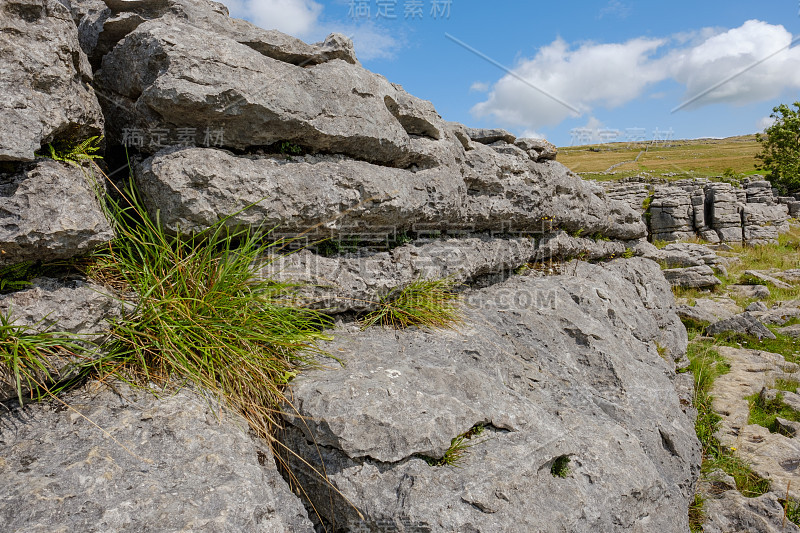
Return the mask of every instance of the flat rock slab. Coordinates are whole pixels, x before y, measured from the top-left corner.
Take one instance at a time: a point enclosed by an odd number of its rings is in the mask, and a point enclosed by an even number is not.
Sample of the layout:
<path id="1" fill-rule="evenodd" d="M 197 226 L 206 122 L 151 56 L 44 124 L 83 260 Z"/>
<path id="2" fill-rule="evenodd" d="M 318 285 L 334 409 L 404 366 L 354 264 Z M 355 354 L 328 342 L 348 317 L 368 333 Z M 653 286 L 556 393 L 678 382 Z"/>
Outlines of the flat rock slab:
<path id="1" fill-rule="evenodd" d="M 790 521 L 784 519 L 784 509 L 777 494 L 771 492 L 756 498 L 747 498 L 734 489 L 706 499 L 703 508 L 706 519 L 703 525 L 703 533 L 800 533 L 800 528 Z M 786 497 L 784 492 L 780 498 Z"/>
<path id="2" fill-rule="evenodd" d="M 686 512 L 701 458 L 692 422 L 675 391 L 673 362 L 659 355 L 657 345 L 663 333 L 658 315 L 672 313 L 668 299 L 660 310 L 654 295 L 670 293 L 654 262 L 633 259 L 602 266 L 580 264 L 574 275 L 539 278 L 517 277 L 465 297 L 465 324 L 452 331 L 339 329 L 328 349 L 347 365 L 306 373 L 293 386 L 295 405 L 304 420 L 291 418 L 283 442 L 318 468 L 324 464 L 331 481 L 364 516 L 363 522 L 349 503 L 304 472 L 304 467 L 291 459 L 294 471 L 327 524 L 339 529 L 405 527 L 415 531 L 645 531 L 685 532 L 688 527 Z M 484 435 L 474 439 L 456 468 L 430 466 L 419 456 L 442 457 L 452 439 L 477 424 L 486 424 Z M 568 456 L 570 469 L 563 479 L 550 474 L 555 460 Z M 630 281 L 636 274 L 648 282 Z"/>
<path id="3" fill-rule="evenodd" d="M 800 338 L 800 324 L 796 324 L 794 325 L 778 329 L 779 333 L 795 338 Z"/>
<path id="4" fill-rule="evenodd" d="M 78 43 L 78 32 L 68 8 L 58 0 L 4 0 L 0 6 L 0 79 L 0 110 L 0 161 L 32 161 L 42 144 L 58 139 L 83 140 L 91 136 L 102 135 L 104 122 L 100 106 L 91 85 L 92 71 L 87 58 Z"/>
<path id="5" fill-rule="evenodd" d="M 160 209 L 161 219 L 170 231 L 200 232 L 230 214 L 229 224 L 277 231 L 287 235 L 387 235 L 406 230 L 417 232 L 448 230 L 460 234 L 490 231 L 542 235 L 555 227 L 572 228 L 625 240 L 643 236 L 645 228 L 640 219 L 626 204 L 608 199 L 556 161 L 537 163 L 524 156 L 501 155 L 482 144 L 462 155 L 470 163 L 462 168 L 447 164 L 416 172 L 336 156 L 318 155 L 293 158 L 238 156 L 224 150 L 199 148 L 165 150 L 135 166 L 135 174 L 148 210 Z"/>
<path id="6" fill-rule="evenodd" d="M 747 270 L 743 275 L 748 276 L 758 279 L 778 288 L 785 289 L 790 289 L 793 287 L 790 284 L 780 280 L 766 273 L 760 271 L 752 270 Z"/>
<path id="7" fill-rule="evenodd" d="M 777 379 L 796 380 L 800 366 L 786 361 L 782 355 L 766 352 L 718 346 L 716 351 L 731 364 L 730 372 L 717 378 L 711 391 L 714 409 L 722 418 L 717 435 L 722 445 L 736 449 L 736 454 L 746 460 L 757 474 L 770 480 L 773 491 L 784 495 L 789 482 L 792 487 L 791 494 L 794 499 L 800 497 L 800 439 L 790 438 L 778 433 L 771 433 L 764 427 L 748 423 L 749 415 L 749 405 L 746 397 L 760 392 L 764 387 L 771 388 Z"/>
<path id="8" fill-rule="evenodd" d="M 716 286 L 722 283 L 716 276 L 712 268 L 706 265 L 692 267 L 669 269 L 664 270 L 664 276 L 673 286 L 689 288 L 708 288 Z"/>
<path id="9" fill-rule="evenodd" d="M 707 334 L 712 335 L 718 335 L 724 333 L 731 333 L 755 337 L 759 339 L 776 339 L 775 335 L 754 315 L 748 312 L 743 313 L 721 321 L 711 324 L 707 329 Z"/>
<path id="10" fill-rule="evenodd" d="M 0 197 L 2 201 L 0 218 L 0 265 L 17 263 L 27 261 L 65 259 L 92 251 L 97 246 L 114 238 L 114 233 L 99 204 L 93 185 L 80 168 L 51 160 L 40 160 L 33 164 L 25 165 L 20 173 L 0 174 Z"/>
<path id="11" fill-rule="evenodd" d="M 732 299 L 723 297 L 716 297 L 714 298 L 704 298 L 696 299 L 693 305 L 679 301 L 677 312 L 680 317 L 695 320 L 701 322 L 714 323 L 723 320 L 729 319 L 743 311 Z"/>
<path id="12" fill-rule="evenodd" d="M 769 288 L 763 285 L 729 285 L 727 288 L 728 292 L 741 297 L 762 300 L 769 298 L 770 294 Z"/>
<path id="13" fill-rule="evenodd" d="M 63 396 L 64 403 L 40 404 L 0 415 L 0 521 L 8 531 L 50 532 L 55 531 L 100 531 L 112 533 L 127 531 L 282 532 L 314 532 L 303 507 L 279 475 L 269 449 L 248 437 L 246 422 L 186 390 L 163 394 L 160 399 L 146 391 L 134 391 L 121 384 L 114 384 L 122 396 L 93 381 L 86 388 Z"/>

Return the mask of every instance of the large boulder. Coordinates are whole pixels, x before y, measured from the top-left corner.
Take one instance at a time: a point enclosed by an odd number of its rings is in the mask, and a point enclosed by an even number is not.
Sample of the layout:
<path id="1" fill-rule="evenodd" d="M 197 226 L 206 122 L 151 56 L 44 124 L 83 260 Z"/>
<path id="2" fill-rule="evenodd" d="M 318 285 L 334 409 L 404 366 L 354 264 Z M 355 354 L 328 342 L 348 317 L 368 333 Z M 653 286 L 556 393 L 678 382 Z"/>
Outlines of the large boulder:
<path id="1" fill-rule="evenodd" d="M 0 5 L 0 119 L 0 161 L 33 161 L 35 152 L 44 144 L 57 140 L 82 140 L 91 136 L 103 135 L 103 116 L 92 86 L 92 72 L 87 59 L 78 42 L 78 34 L 68 8 L 57 0 L 4 0 Z"/>
<path id="2" fill-rule="evenodd" d="M 346 367 L 308 372 L 297 380 L 292 391 L 298 417 L 289 417 L 283 442 L 312 465 L 327 472 L 334 491 L 299 461 L 286 457 L 324 523 L 339 531 L 385 527 L 438 531 L 644 531 L 684 532 L 688 529 L 687 510 L 699 469 L 700 449 L 690 417 L 685 414 L 673 383 L 675 354 L 662 358 L 659 352 L 663 331 L 656 317 L 660 306 L 644 302 L 669 293 L 669 287 L 652 261 L 637 259 L 601 265 L 578 264 L 575 275 L 539 278 L 519 277 L 466 296 L 465 323 L 455 331 L 440 332 L 339 329 L 328 349 L 343 359 Z M 456 468 L 432 466 L 427 462 L 444 456 L 454 438 L 479 424 L 485 428 L 482 436 L 472 438 Z M 659 310 L 677 319 L 667 298 Z"/>
<path id="3" fill-rule="evenodd" d="M 210 148 L 169 149 L 161 152 L 137 165 L 136 176 L 147 208 L 153 212 L 160 210 L 162 220 L 171 231 L 195 232 L 206 228 L 228 215 L 233 215 L 227 223 L 269 229 L 278 226 L 280 232 L 308 235 L 343 232 L 352 234 L 401 231 L 446 230 L 471 233 L 484 231 L 541 234 L 552 226 L 606 235 L 613 238 L 630 239 L 644 236 L 645 228 L 638 215 L 624 204 L 605 199 L 600 191 L 582 181 L 554 160 L 541 163 L 501 154 L 481 144 L 465 154 L 468 164 L 462 171 L 449 166 L 413 171 L 378 165 L 339 156 L 311 155 L 291 159 L 262 156 L 238 156 L 226 151 Z"/>
<path id="4" fill-rule="evenodd" d="M 33 164 L 25 164 L 19 172 L 0 173 L 0 196 L 3 200 L 0 216 L 0 265 L 32 260 L 44 260 L 63 259 L 90 252 L 93 248 L 112 239 L 114 233 L 98 202 L 98 192 L 105 194 L 100 183 L 92 183 L 91 177 L 80 168 L 50 160 L 40 160 Z"/>
<path id="5" fill-rule="evenodd" d="M 650 232 L 653 240 L 674 241 L 689 238 L 695 236 L 694 221 L 694 212 L 690 195 L 684 190 L 673 187 L 657 188 L 650 205 Z"/>
<path id="6" fill-rule="evenodd" d="M 103 58 L 101 70 L 96 74 L 99 91 L 106 96 L 104 106 L 108 120 L 108 138 L 124 143 L 128 131 L 165 130 L 174 137 L 179 129 L 192 130 L 201 138 L 208 128 L 222 132 L 213 144 L 238 149 L 291 141 L 311 150 L 346 154 L 356 158 L 401 168 L 423 163 L 428 157 L 413 149 L 409 134 L 434 136 L 445 122 L 435 114 L 435 124 L 420 110 L 426 106 L 381 77 L 343 60 L 334 60 L 304 67 L 273 58 L 221 34 L 171 19 L 155 19 L 143 23 L 121 41 Z M 137 148 L 153 152 L 163 147 L 146 142 Z"/>
<path id="7" fill-rule="evenodd" d="M 186 389 L 156 397 L 151 391 L 131 389 L 120 382 L 110 387 L 93 381 L 86 388 L 68 394 L 59 402 L 40 404 L 0 414 L 0 520 L 7 531 L 101 531 L 111 533 L 127 531 L 282 532 L 314 532 L 305 510 L 279 474 L 268 446 L 247 436 L 247 421 Z"/>

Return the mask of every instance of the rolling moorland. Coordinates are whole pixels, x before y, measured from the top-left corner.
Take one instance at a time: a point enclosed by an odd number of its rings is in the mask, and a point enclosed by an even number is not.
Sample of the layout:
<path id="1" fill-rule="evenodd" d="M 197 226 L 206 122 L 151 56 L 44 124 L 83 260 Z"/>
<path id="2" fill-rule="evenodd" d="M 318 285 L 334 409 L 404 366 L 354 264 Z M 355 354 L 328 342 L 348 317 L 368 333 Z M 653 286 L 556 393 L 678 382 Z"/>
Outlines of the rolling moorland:
<path id="1" fill-rule="evenodd" d="M 754 134 L 720 139 L 675 140 L 641 143 L 616 143 L 563 147 L 559 149 L 559 161 L 586 179 L 601 180 L 616 180 L 639 175 L 674 180 L 690 178 L 716 177 L 724 175 L 746 176 L 760 173 L 755 167 L 754 156 L 761 150 Z"/>

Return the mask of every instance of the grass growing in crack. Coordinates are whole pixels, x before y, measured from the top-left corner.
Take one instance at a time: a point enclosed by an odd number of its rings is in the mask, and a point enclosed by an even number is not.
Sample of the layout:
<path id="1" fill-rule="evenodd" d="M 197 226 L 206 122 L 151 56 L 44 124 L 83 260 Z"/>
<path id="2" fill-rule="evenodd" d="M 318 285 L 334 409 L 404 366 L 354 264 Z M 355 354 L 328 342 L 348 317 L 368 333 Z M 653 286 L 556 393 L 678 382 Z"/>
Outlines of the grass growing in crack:
<path id="1" fill-rule="evenodd" d="M 693 533 L 703 533 L 703 524 L 705 520 L 705 513 L 704 509 L 705 499 L 701 494 L 696 493 L 689 507 L 689 521 L 690 531 Z"/>
<path id="2" fill-rule="evenodd" d="M 782 394 L 778 393 L 775 398 L 766 401 L 759 393 L 744 398 L 749 402 L 750 412 L 748 422 L 750 424 L 756 424 L 766 428 L 773 433 L 780 433 L 790 437 L 794 436 L 786 433 L 777 422 L 778 417 L 791 421 L 800 422 L 800 412 L 790 407 L 784 403 Z"/>
<path id="3" fill-rule="evenodd" d="M 95 266 L 91 272 L 98 279 L 112 280 L 138 294 L 135 311 L 112 325 L 113 340 L 107 356 L 99 362 L 101 373 L 111 372 L 138 383 L 154 382 L 165 385 L 171 382 L 188 381 L 218 396 L 248 419 L 252 428 L 261 436 L 270 440 L 270 432 L 277 421 L 275 415 L 284 399 L 283 390 L 301 368 L 311 363 L 312 355 L 323 353 L 316 344 L 327 337 L 322 333 L 330 320 L 320 313 L 291 305 L 292 286 L 259 277 L 256 272 L 258 260 L 270 245 L 263 245 L 257 232 L 227 229 L 223 221 L 202 234 L 192 237 L 168 235 L 157 218 L 153 220 L 141 206 L 131 188 L 119 203 L 109 200 L 108 204 L 119 238 L 94 254 Z"/>
<path id="4" fill-rule="evenodd" d="M 38 400 L 55 393 L 61 388 L 54 385 L 70 371 L 64 368 L 67 358 L 79 357 L 87 352 L 77 341 L 78 337 L 66 333 L 48 332 L 38 332 L 33 327 L 15 323 L 8 314 L 0 313 L 0 382 L 10 383 L 14 388 L 20 404 L 24 403 L 25 397 L 29 400 Z"/>
<path id="5" fill-rule="evenodd" d="M 777 379 L 773 388 L 782 391 L 788 392 L 797 393 L 798 386 L 800 386 L 800 382 L 796 380 L 792 379 Z"/>
<path id="6" fill-rule="evenodd" d="M 405 286 L 394 290 L 380 300 L 378 308 L 365 316 L 362 320 L 363 329 L 378 324 L 387 327 L 393 327 L 399 329 L 415 326 L 426 328 L 448 328 L 461 322 L 461 316 L 457 301 L 460 296 L 454 291 L 456 284 L 452 278 L 442 278 L 429 280 L 417 280 Z"/>
<path id="7" fill-rule="evenodd" d="M 734 451 L 722 446 L 715 437 L 721 418 L 713 409 L 711 391 L 715 379 L 729 371 L 731 367 L 716 350 L 714 342 L 694 340 L 689 346 L 688 354 L 690 362 L 689 369 L 694 376 L 695 388 L 695 406 L 698 411 L 695 429 L 703 449 L 703 461 L 702 470 L 704 474 L 720 468 L 735 479 L 737 488 L 744 496 L 751 497 L 759 496 L 769 491 L 770 482 L 754 473 L 745 461 L 735 455 Z"/>
<path id="8" fill-rule="evenodd" d="M 466 432 L 453 438 L 450 445 L 441 458 L 422 457 L 429 465 L 434 467 L 447 466 L 452 466 L 457 467 L 460 460 L 462 460 L 469 448 L 479 443 L 477 442 L 467 442 L 483 434 L 485 428 L 482 424 L 478 424 Z"/>

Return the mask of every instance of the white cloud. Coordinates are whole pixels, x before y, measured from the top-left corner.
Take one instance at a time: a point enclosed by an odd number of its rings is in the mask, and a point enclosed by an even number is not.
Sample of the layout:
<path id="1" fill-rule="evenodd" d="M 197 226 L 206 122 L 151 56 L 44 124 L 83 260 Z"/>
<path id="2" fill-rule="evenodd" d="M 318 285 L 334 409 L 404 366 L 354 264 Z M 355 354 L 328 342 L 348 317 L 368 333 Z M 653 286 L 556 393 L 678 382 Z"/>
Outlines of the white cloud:
<path id="1" fill-rule="evenodd" d="M 490 84 L 483 82 L 479 82 L 475 81 L 470 87 L 470 92 L 488 92 L 490 88 Z"/>
<path id="2" fill-rule="evenodd" d="M 583 114 L 597 105 L 613 108 L 624 104 L 640 95 L 646 86 L 665 77 L 664 67 L 650 57 L 666 41 L 640 38 L 620 44 L 585 44 L 574 50 L 561 38 L 540 49 L 534 59 L 524 60 L 513 70 L 515 75 L 507 74 L 494 85 L 487 100 L 473 107 L 472 112 L 477 117 L 493 116 L 506 125 L 535 129 L 558 124 L 568 117 Z"/>
<path id="3" fill-rule="evenodd" d="M 344 34 L 353 40 L 357 56 L 361 61 L 381 58 L 392 58 L 401 45 L 400 40 L 387 31 L 371 22 L 345 24 L 325 22 L 321 20 L 324 6 L 312 0 L 224 0 L 232 17 L 243 18 L 264 29 L 274 29 L 302 39 L 308 42 L 319 41 L 329 34 L 335 32 Z"/>
<path id="4" fill-rule="evenodd" d="M 686 86 L 686 98 L 690 100 L 726 80 L 730 79 L 693 103 L 694 107 L 722 102 L 740 105 L 777 98 L 785 89 L 800 87 L 800 47 L 789 48 L 792 42 L 792 34 L 781 25 L 773 25 L 757 20 L 749 20 L 740 27 L 712 36 L 700 44 L 688 49 L 674 52 L 670 60 L 673 78 Z"/>
<path id="5" fill-rule="evenodd" d="M 631 8 L 619 0 L 610 0 L 600 11 L 598 18 L 603 18 L 607 16 L 613 16 L 622 19 L 626 18 L 630 13 Z"/>
<path id="6" fill-rule="evenodd" d="M 315 32 L 323 6 L 312 0 L 224 0 L 232 16 L 238 18 L 246 18 L 258 26 L 267 29 L 276 29 L 287 34 L 299 37 L 308 37 Z"/>
<path id="7" fill-rule="evenodd" d="M 710 28 L 675 35 L 667 39 L 639 38 L 622 43 L 570 45 L 560 38 L 541 48 L 533 58 L 520 61 L 510 74 L 506 74 L 493 85 L 486 100 L 474 106 L 471 111 L 477 118 L 492 117 L 501 125 L 536 130 L 544 126 L 557 125 L 567 118 L 591 113 L 597 107 L 613 108 L 621 106 L 643 95 L 649 86 L 667 79 L 674 79 L 686 87 L 685 99 L 689 100 L 736 74 L 733 78 L 696 100 L 690 107 L 698 107 L 715 103 L 744 104 L 775 99 L 788 89 L 800 88 L 800 46 L 790 48 L 793 36 L 783 26 L 752 20 L 728 31 Z M 760 59 L 764 62 L 753 67 Z"/>
<path id="8" fill-rule="evenodd" d="M 762 132 L 774 124 L 776 119 L 772 117 L 768 116 L 760 119 L 757 123 L 756 127 L 758 132 Z"/>

